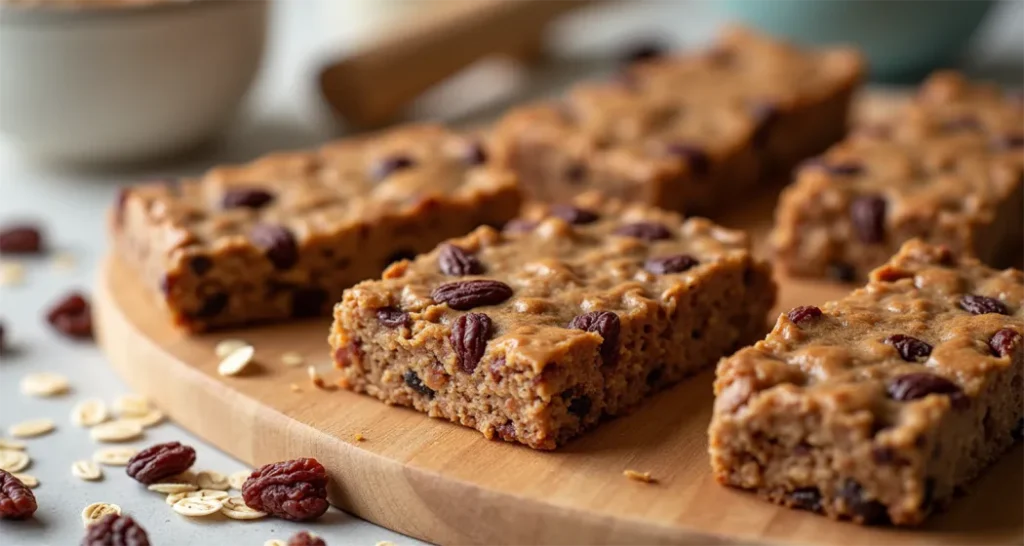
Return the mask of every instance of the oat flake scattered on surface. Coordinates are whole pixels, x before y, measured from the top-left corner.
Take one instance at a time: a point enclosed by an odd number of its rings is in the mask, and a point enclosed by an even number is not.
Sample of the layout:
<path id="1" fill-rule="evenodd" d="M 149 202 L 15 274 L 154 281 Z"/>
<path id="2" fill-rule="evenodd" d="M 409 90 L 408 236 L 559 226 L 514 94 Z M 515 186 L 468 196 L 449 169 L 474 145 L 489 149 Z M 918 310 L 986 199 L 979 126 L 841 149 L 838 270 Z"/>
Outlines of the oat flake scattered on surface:
<path id="1" fill-rule="evenodd" d="M 9 427 L 8 431 L 9 435 L 18 438 L 31 438 L 40 436 L 52 432 L 55 428 L 55 424 L 51 419 L 45 418 L 39 418 L 18 423 Z"/>
<path id="2" fill-rule="evenodd" d="M 20 383 L 20 389 L 22 393 L 29 396 L 44 397 L 56 396 L 68 392 L 70 385 L 68 379 L 63 375 L 51 372 L 39 372 L 29 374 L 23 377 Z"/>
<path id="3" fill-rule="evenodd" d="M 119 505 L 109 503 L 97 502 L 85 507 L 82 512 L 82 517 L 83 525 L 87 527 L 97 522 L 107 515 L 112 514 L 121 515 L 121 509 Z"/>

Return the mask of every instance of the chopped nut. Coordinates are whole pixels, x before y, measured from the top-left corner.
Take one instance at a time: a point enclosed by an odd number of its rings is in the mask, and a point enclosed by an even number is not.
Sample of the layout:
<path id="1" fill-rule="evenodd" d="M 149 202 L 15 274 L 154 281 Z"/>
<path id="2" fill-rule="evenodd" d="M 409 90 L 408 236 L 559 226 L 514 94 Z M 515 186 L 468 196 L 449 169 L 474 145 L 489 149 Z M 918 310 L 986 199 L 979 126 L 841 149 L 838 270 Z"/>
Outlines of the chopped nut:
<path id="1" fill-rule="evenodd" d="M 142 435 L 144 429 L 138 423 L 130 420 L 119 419 L 114 421 L 103 423 L 94 427 L 90 431 L 90 435 L 93 440 L 104 442 L 117 442 L 130 441 L 136 439 Z"/>
<path id="2" fill-rule="evenodd" d="M 20 382 L 20 389 L 23 394 L 31 396 L 44 397 L 53 396 L 66 393 L 69 389 L 69 383 L 66 377 L 60 374 L 49 372 L 41 372 L 26 375 Z"/>
<path id="3" fill-rule="evenodd" d="M 375 546 L 395 546 L 394 542 L 388 541 L 378 541 Z"/>
<path id="4" fill-rule="evenodd" d="M 39 483 L 38 479 L 34 476 L 29 474 L 21 473 L 12 473 L 12 475 L 20 481 L 27 487 L 31 489 L 38 487 Z"/>
<path id="5" fill-rule="evenodd" d="M 91 504 L 83 509 L 81 516 L 84 526 L 88 527 L 102 519 L 106 516 L 112 514 L 121 515 L 121 509 L 119 505 L 99 502 Z"/>
<path id="6" fill-rule="evenodd" d="M 4 470 L 11 473 L 19 472 L 27 467 L 31 460 L 29 456 L 23 451 L 8 449 L 0 449 L 0 470 Z"/>
<path id="7" fill-rule="evenodd" d="M 233 351 L 221 361 L 218 367 L 218 373 L 223 376 L 233 376 L 239 374 L 249 365 L 253 358 L 255 350 L 253 346 L 249 345 L 245 345 Z"/>
<path id="8" fill-rule="evenodd" d="M 327 384 L 319 374 L 315 366 L 308 366 L 307 371 L 308 375 L 311 381 L 317 388 L 325 390 L 333 390 L 334 387 Z"/>
<path id="9" fill-rule="evenodd" d="M 282 354 L 281 356 L 281 360 L 284 365 L 291 367 L 297 367 L 303 365 L 305 361 L 303 356 L 299 353 L 294 351 L 290 351 Z"/>
<path id="10" fill-rule="evenodd" d="M 147 415 L 151 410 L 151 406 L 149 400 L 144 396 L 136 394 L 127 394 L 119 397 L 114 401 L 113 406 L 115 413 L 120 417 L 129 417 L 136 418 Z"/>
<path id="11" fill-rule="evenodd" d="M 130 447 L 112 447 L 97 450 L 93 455 L 93 461 L 108 466 L 126 466 L 132 457 L 138 453 L 137 449 Z"/>
<path id="12" fill-rule="evenodd" d="M 225 358 L 230 354 L 237 350 L 250 344 L 242 340 L 236 339 L 226 339 L 219 342 L 215 347 L 214 351 L 216 356 L 221 359 Z"/>
<path id="13" fill-rule="evenodd" d="M 75 405 L 71 413 L 71 420 L 73 424 L 83 427 L 91 427 L 106 421 L 109 417 L 106 405 L 101 399 L 94 398 L 84 400 Z"/>
<path id="14" fill-rule="evenodd" d="M 287 546 L 287 544 L 284 540 L 278 539 L 269 539 L 262 545 L 265 546 Z"/>
<path id="15" fill-rule="evenodd" d="M 223 501 L 223 506 L 221 510 L 223 514 L 232 519 L 241 520 L 246 520 L 259 519 L 264 517 L 268 514 L 252 509 L 246 505 L 242 497 L 238 496 L 234 496 L 228 498 Z"/>
<path id="16" fill-rule="evenodd" d="M 623 471 L 623 475 L 628 478 L 632 480 L 652 484 L 657 482 L 657 480 L 653 478 L 649 472 L 641 472 L 634 470 L 628 469 Z"/>
<path id="17" fill-rule="evenodd" d="M 102 478 L 103 474 L 101 468 L 92 461 L 86 460 L 80 460 L 73 463 L 72 468 L 72 473 L 74 476 L 86 481 L 96 481 Z"/>
<path id="18" fill-rule="evenodd" d="M 365 436 L 361 433 L 356 433 L 354 436 L 354 440 L 358 442 L 362 442 L 365 441 Z"/>
<path id="19" fill-rule="evenodd" d="M 49 433 L 55 429 L 55 425 L 52 420 L 45 418 L 41 418 L 18 423 L 9 428 L 8 433 L 12 436 L 20 438 L 30 438 L 40 436 Z"/>

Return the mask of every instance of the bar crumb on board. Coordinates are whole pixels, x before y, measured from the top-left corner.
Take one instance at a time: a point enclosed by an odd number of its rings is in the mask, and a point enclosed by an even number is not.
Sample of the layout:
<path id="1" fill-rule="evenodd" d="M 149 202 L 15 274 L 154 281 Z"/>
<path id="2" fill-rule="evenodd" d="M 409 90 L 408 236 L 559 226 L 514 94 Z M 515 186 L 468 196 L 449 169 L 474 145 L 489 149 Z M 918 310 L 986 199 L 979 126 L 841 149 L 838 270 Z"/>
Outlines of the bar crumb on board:
<path id="1" fill-rule="evenodd" d="M 623 470 L 623 476 L 631 480 L 650 484 L 654 484 L 658 483 L 656 479 L 651 476 L 650 472 L 642 472 L 630 469 Z"/>

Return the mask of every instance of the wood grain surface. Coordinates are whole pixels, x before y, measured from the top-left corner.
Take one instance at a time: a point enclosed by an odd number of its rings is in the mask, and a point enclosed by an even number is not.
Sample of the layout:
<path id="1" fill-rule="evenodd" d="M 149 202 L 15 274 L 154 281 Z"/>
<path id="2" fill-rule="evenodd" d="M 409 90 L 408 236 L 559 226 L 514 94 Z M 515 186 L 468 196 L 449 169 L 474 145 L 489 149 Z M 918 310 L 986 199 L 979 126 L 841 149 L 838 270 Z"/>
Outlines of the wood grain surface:
<path id="1" fill-rule="evenodd" d="M 920 529 L 866 528 L 768 504 L 750 494 L 716 485 L 709 473 L 706 433 L 712 403 L 711 370 L 655 396 L 630 415 L 605 423 L 557 452 L 536 452 L 521 446 L 485 440 L 478 432 L 342 390 L 319 390 L 310 383 L 305 367 L 288 368 L 279 361 L 285 351 L 300 351 L 329 381 L 332 375 L 326 341 L 329 319 L 189 337 L 174 330 L 131 271 L 113 259 L 106 262 L 95 295 L 99 340 L 114 366 L 133 388 L 149 396 L 177 422 L 221 449 L 252 465 L 303 456 L 317 457 L 331 475 L 330 499 L 336 505 L 375 523 L 429 541 L 446 544 L 645 544 L 772 543 L 795 544 L 1020 544 L 1024 539 L 1024 451 L 1019 444 L 977 482 L 968 494 Z M 216 371 L 215 343 L 230 336 L 247 340 L 256 346 L 258 360 L 244 376 L 220 377 Z M 850 287 L 818 282 L 797 282 L 782 278 L 779 311 L 800 304 L 814 304 L 843 295 Z M 770 202 L 761 200 L 722 223 L 763 235 L 770 220 Z M 659 482 L 650 485 L 624 478 L 626 468 L 649 473 Z"/>

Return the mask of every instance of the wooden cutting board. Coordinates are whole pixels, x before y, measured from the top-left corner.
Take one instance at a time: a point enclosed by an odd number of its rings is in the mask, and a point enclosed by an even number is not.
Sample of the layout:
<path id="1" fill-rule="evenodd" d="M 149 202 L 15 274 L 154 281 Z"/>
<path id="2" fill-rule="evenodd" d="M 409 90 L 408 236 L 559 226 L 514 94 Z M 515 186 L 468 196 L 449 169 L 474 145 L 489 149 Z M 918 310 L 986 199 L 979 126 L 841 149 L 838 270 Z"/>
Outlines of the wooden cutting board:
<path id="1" fill-rule="evenodd" d="M 100 341 L 114 366 L 133 388 L 148 396 L 180 425 L 250 465 L 306 456 L 317 457 L 331 475 L 330 500 L 337 506 L 382 526 L 429 541 L 446 544 L 636 544 L 696 543 L 871 544 L 1020 544 L 1024 539 L 1024 450 L 1019 444 L 974 486 L 970 493 L 918 530 L 866 528 L 768 504 L 752 495 L 718 486 L 710 476 L 705 435 L 712 405 L 711 370 L 654 397 L 632 414 L 606 423 L 557 452 L 537 452 L 517 445 L 487 441 L 478 432 L 342 390 L 324 391 L 312 386 L 305 367 L 289 368 L 280 363 L 281 353 L 297 350 L 329 380 L 332 376 L 326 341 L 329 319 L 189 337 L 175 330 L 129 269 L 111 258 L 103 267 L 94 299 Z M 218 375 L 214 344 L 230 336 L 254 343 L 259 363 L 249 375 L 226 378 Z M 820 282 L 799 282 L 781 278 L 779 310 L 841 297 L 850 287 Z M 767 231 L 772 202 L 756 202 L 722 223 L 761 235 Z M 651 473 L 658 484 L 637 483 L 622 476 L 627 468 Z"/>

